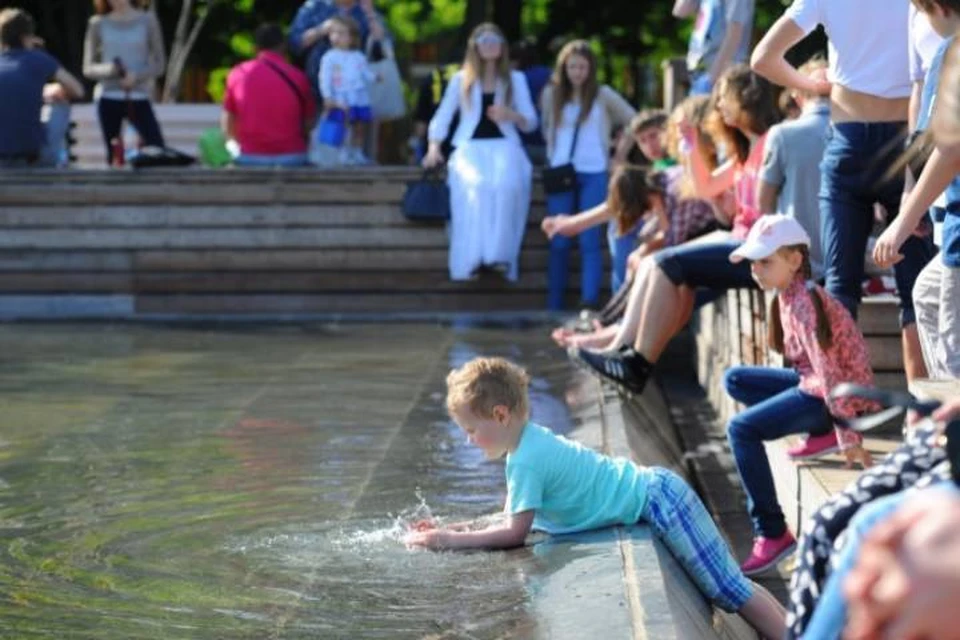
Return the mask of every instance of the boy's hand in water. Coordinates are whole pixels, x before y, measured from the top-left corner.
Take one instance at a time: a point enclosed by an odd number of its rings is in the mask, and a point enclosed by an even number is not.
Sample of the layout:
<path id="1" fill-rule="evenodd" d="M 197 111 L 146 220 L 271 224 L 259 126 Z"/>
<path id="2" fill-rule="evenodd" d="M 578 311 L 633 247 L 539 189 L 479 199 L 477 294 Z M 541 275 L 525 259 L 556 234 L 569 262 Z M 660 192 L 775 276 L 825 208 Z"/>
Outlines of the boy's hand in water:
<path id="1" fill-rule="evenodd" d="M 408 530 L 412 532 L 422 532 L 437 529 L 437 525 L 435 521 L 429 518 L 419 520 L 410 524 Z"/>
<path id="2" fill-rule="evenodd" d="M 404 543 L 406 547 L 411 548 L 441 549 L 444 545 L 444 536 L 445 530 L 434 528 L 426 530 L 412 530 L 404 536 Z"/>

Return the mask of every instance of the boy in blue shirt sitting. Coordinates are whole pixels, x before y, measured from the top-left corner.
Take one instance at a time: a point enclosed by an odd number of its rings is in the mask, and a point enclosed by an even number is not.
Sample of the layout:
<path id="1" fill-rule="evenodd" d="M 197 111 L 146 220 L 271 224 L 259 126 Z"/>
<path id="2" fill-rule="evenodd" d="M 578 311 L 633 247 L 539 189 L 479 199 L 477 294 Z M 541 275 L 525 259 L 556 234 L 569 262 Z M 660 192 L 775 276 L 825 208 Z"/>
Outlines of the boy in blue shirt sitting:
<path id="1" fill-rule="evenodd" d="M 408 545 L 434 549 L 507 548 L 522 546 L 531 528 L 555 535 L 644 521 L 667 546 L 700 589 L 713 602 L 728 612 L 738 612 L 765 637 L 780 638 L 785 631 L 785 612 L 773 596 L 744 576 L 699 497 L 684 480 L 667 468 L 641 467 L 626 459 L 612 459 L 529 421 L 528 376 L 523 369 L 501 358 L 477 358 L 448 374 L 447 410 L 474 446 L 481 448 L 490 460 L 506 456 L 507 497 L 504 522 L 473 530 L 470 522 L 438 528 L 430 521 L 417 523 L 405 540 Z"/>

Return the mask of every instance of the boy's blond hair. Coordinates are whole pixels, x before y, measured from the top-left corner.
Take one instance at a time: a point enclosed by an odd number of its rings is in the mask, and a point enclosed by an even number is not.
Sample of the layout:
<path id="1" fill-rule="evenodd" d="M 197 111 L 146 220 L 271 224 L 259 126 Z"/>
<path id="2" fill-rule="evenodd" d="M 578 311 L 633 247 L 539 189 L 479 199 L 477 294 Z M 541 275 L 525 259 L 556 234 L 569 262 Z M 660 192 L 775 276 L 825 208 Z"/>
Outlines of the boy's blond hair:
<path id="1" fill-rule="evenodd" d="M 529 402 L 528 397 L 529 377 L 524 369 L 502 358 L 496 357 L 480 357 L 472 360 L 449 373 L 446 380 L 447 386 L 446 406 L 450 413 L 466 406 L 477 417 L 488 418 L 493 417 L 493 407 L 500 405 L 507 407 L 511 413 L 525 420 L 529 417 Z"/>

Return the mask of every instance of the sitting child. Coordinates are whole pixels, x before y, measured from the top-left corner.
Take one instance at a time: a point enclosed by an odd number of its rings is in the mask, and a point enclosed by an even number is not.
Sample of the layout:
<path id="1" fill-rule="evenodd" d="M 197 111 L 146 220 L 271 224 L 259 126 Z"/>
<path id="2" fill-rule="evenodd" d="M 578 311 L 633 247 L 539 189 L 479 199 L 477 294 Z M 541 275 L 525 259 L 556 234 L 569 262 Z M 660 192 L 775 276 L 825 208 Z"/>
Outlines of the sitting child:
<path id="1" fill-rule="evenodd" d="M 738 568 L 714 522 L 695 492 L 678 475 L 664 468 L 638 466 L 629 460 L 609 458 L 529 421 L 528 376 L 523 369 L 501 358 L 476 358 L 448 375 L 447 409 L 472 444 L 482 449 L 490 460 L 506 456 L 506 521 L 473 531 L 469 522 L 438 529 L 431 521 L 417 523 L 405 539 L 408 545 L 434 549 L 507 548 L 522 546 L 531 529 L 557 534 L 643 522 L 663 541 L 705 595 L 724 610 L 738 612 L 765 637 L 781 638 L 785 630 L 784 610 L 766 590 L 747 579 Z"/>
<path id="2" fill-rule="evenodd" d="M 756 535 L 752 553 L 740 568 L 750 576 L 770 569 L 795 550 L 796 543 L 778 501 L 764 442 L 799 433 L 808 434 L 804 441 L 787 452 L 793 460 L 813 459 L 842 450 L 850 463 L 858 462 L 869 467 L 871 457 L 861 446 L 862 436 L 844 426 L 842 421 L 875 409 L 874 403 L 856 398 L 831 399 L 828 392 L 842 381 L 874 386 L 865 339 L 853 318 L 842 304 L 813 282 L 809 253 L 810 237 L 796 219 L 779 213 L 761 216 L 738 249 L 730 254 L 730 262 L 738 263 L 749 259 L 752 276 L 764 291 L 777 291 L 768 319 L 770 348 L 784 355 L 792 367 L 734 366 L 725 371 L 724 385 L 730 397 L 748 407 L 732 418 L 728 426 L 728 439 L 745 492 Z"/>
<path id="3" fill-rule="evenodd" d="M 632 316 L 636 311 L 628 305 L 632 284 L 638 276 L 645 281 L 648 270 L 654 266 L 651 256 L 663 247 L 681 244 L 711 229 L 715 221 L 714 209 L 708 201 L 697 199 L 683 199 L 680 194 L 682 169 L 675 167 L 662 171 L 631 165 L 617 165 L 609 181 L 607 200 L 596 207 L 572 216 L 546 216 L 540 226 L 550 239 L 557 235 L 572 236 L 591 226 L 612 220 L 618 234 L 636 236 L 637 248 L 629 255 L 627 283 L 603 310 L 617 306 L 617 316 Z M 566 347 L 607 348 L 623 330 L 622 325 L 610 323 L 591 333 L 579 333 L 571 327 L 560 327 L 551 334 L 559 345 Z M 614 347 L 631 342 L 634 338 L 629 335 L 619 339 Z M 632 322 L 627 322 L 627 327 L 632 328 Z"/>

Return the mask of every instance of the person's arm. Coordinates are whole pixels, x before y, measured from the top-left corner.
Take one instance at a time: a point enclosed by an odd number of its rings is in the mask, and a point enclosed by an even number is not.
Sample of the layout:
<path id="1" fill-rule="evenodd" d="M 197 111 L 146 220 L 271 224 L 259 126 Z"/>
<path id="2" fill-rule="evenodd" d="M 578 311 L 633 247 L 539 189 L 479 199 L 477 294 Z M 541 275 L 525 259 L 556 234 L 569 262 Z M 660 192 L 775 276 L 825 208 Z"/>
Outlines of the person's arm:
<path id="1" fill-rule="evenodd" d="M 856 565 L 844 580 L 844 594 L 850 606 L 844 637 L 856 640 L 879 638 L 950 638 L 956 636 L 956 604 L 960 599 L 960 495 L 944 487 L 940 489 L 931 488 L 916 492 L 893 513 L 873 526 L 861 542 Z"/>
<path id="2" fill-rule="evenodd" d="M 761 214 L 773 213 L 777 211 L 778 197 L 786 178 L 784 154 L 782 148 L 781 128 L 775 125 L 768 133 L 764 149 L 764 155 L 757 183 L 757 192 L 756 196 L 759 209 Z"/>
<path id="3" fill-rule="evenodd" d="M 874 248 L 873 257 L 878 266 L 886 268 L 902 260 L 900 249 L 903 244 L 916 229 L 920 221 L 931 205 L 950 184 L 960 171 L 960 156 L 950 157 L 941 153 L 939 149 L 934 149 L 921 175 L 897 216 L 883 232 L 878 239 Z"/>
<path id="4" fill-rule="evenodd" d="M 332 9 L 318 16 L 314 6 L 304 3 L 298 11 L 291 25 L 288 36 L 288 46 L 292 54 L 298 56 L 304 55 L 321 39 L 326 35 L 325 19 L 332 14 Z"/>
<path id="5" fill-rule="evenodd" d="M 533 132 L 538 127 L 538 120 L 537 113 L 532 100 L 527 83 L 522 73 L 518 72 L 512 72 L 511 77 L 513 100 L 513 110 L 516 117 L 512 118 L 519 130 L 525 133 Z"/>
<path id="6" fill-rule="evenodd" d="M 428 125 L 428 137 L 431 145 L 435 143 L 438 148 L 448 134 L 451 122 L 459 106 L 462 74 L 457 73 L 451 79 L 443 93 L 441 100 Z"/>
<path id="7" fill-rule="evenodd" d="M 830 84 L 826 81 L 818 81 L 800 72 L 785 59 L 785 53 L 801 40 L 807 33 L 791 18 L 785 15 L 779 18 L 763 37 L 754 50 L 751 56 L 751 68 L 758 74 L 778 85 L 810 93 L 824 95 L 829 94 Z"/>
<path id="8" fill-rule="evenodd" d="M 720 47 L 714 60 L 708 72 L 711 82 L 715 84 L 720 76 L 728 67 L 741 43 L 744 32 L 747 27 L 744 23 L 738 22 L 732 22 L 727 25 L 726 32 Z"/>
<path id="9" fill-rule="evenodd" d="M 148 13 L 148 67 L 144 70 L 136 75 L 136 80 L 155 79 L 163 75 L 165 71 L 166 61 L 166 55 L 161 27 L 155 13 Z"/>
<path id="10" fill-rule="evenodd" d="M 626 99 L 613 89 L 607 85 L 603 85 L 600 89 L 600 97 L 603 101 L 609 115 L 611 124 L 615 127 L 621 127 L 629 124 L 637 114 L 636 110 Z"/>
<path id="11" fill-rule="evenodd" d="M 699 10 L 699 0 L 675 0 L 672 11 L 672 15 L 676 18 L 681 19 L 687 18 L 692 16 Z"/>
<path id="12" fill-rule="evenodd" d="M 529 510 L 515 514 L 511 514 L 506 522 L 475 531 L 459 531 L 443 528 L 408 534 L 405 541 L 408 546 L 418 546 L 433 549 L 504 549 L 522 546 L 532 527 L 535 511 Z"/>
<path id="13" fill-rule="evenodd" d="M 688 166 L 695 195 L 701 198 L 712 198 L 719 195 L 726 190 L 732 187 L 734 182 L 734 160 L 729 160 L 711 172 L 702 154 L 698 152 L 699 146 L 699 133 L 696 128 L 689 125 L 681 125 L 681 132 L 692 150 L 688 157 Z"/>
<path id="14" fill-rule="evenodd" d="M 638 251 L 642 251 L 641 255 L 648 255 L 661 248 L 665 245 L 671 222 L 666 210 L 664 207 L 659 207 L 654 210 L 658 223 L 656 232 L 654 233 L 640 245 Z"/>
<path id="15" fill-rule="evenodd" d="M 757 191 L 757 201 L 761 214 L 775 213 L 777 209 L 777 202 L 781 186 L 770 183 L 762 179 L 758 180 Z"/>
<path id="16" fill-rule="evenodd" d="M 324 109 L 331 109 L 337 106 L 333 98 L 334 94 L 333 89 L 333 71 L 334 65 L 333 58 L 337 52 L 330 51 L 321 58 L 319 73 L 319 83 L 320 92 L 324 99 Z"/>
<path id="17" fill-rule="evenodd" d="M 79 100 L 84 98 L 85 94 L 85 90 L 81 82 L 65 69 L 61 67 L 58 68 L 53 77 L 54 82 L 62 86 L 69 99 Z"/>
<path id="18" fill-rule="evenodd" d="M 917 125 L 919 121 L 919 113 L 922 101 L 922 94 L 925 80 L 921 79 L 913 83 L 908 109 L 908 131 L 912 132 L 916 130 Z M 916 178 L 908 166 L 905 170 L 903 194 L 901 200 L 901 211 L 905 203 L 906 199 L 912 191 L 916 184 Z"/>
<path id="19" fill-rule="evenodd" d="M 551 239 L 554 235 L 574 236 L 591 227 L 612 220 L 613 216 L 607 204 L 604 202 L 588 210 L 571 216 L 554 215 L 544 218 L 541 227 Z"/>
<path id="20" fill-rule="evenodd" d="M 102 45 L 100 34 L 99 17 L 89 20 L 84 41 L 82 70 L 84 77 L 94 81 L 99 81 L 116 77 L 117 69 L 113 61 L 104 61 L 99 58 Z"/>
<path id="21" fill-rule="evenodd" d="M 222 131 L 226 140 L 231 140 L 235 139 L 236 118 L 234 114 L 228 110 L 224 109 L 221 114 L 221 118 L 220 122 Z"/>

